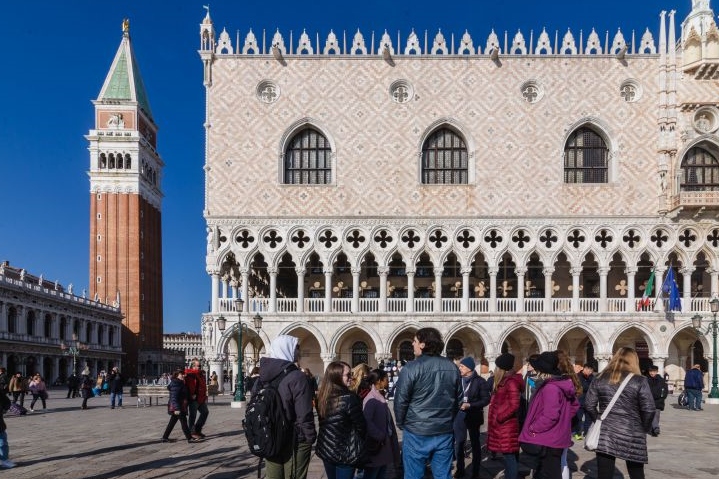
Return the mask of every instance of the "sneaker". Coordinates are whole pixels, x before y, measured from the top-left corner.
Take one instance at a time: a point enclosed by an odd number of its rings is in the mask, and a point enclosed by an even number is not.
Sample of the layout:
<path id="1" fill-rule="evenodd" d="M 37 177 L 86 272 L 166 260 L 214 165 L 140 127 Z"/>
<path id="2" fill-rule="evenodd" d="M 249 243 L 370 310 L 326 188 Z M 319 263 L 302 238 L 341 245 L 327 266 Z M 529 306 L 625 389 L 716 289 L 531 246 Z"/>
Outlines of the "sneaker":
<path id="1" fill-rule="evenodd" d="M 585 438 L 584 437 L 582 434 L 576 433 L 571 437 L 576 441 L 581 441 Z"/>
<path id="2" fill-rule="evenodd" d="M 192 438 L 188 439 L 188 443 L 197 443 L 202 442 L 202 439 L 198 437 L 190 437 Z"/>
<path id="3" fill-rule="evenodd" d="M 7 469 L 12 468 L 13 468 L 17 465 L 15 463 L 9 460 L 2 460 L 4 461 L 0 461 L 0 467 Z"/>
<path id="4" fill-rule="evenodd" d="M 192 439 L 196 439 L 197 441 L 201 441 L 203 438 L 203 436 L 197 433 L 192 433 L 191 437 Z"/>
<path id="5" fill-rule="evenodd" d="M 32 409 L 29 409 L 29 412 L 34 412 L 34 409 L 30 408 Z"/>

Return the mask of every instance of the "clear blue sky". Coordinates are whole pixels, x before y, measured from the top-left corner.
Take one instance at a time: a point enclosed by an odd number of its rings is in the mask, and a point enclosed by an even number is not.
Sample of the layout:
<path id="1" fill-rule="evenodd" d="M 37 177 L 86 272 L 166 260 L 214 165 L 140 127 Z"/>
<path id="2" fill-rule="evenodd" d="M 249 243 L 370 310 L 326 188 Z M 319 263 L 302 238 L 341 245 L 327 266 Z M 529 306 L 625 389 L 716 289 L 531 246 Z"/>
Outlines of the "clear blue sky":
<path id="1" fill-rule="evenodd" d="M 155 120 L 159 124 L 158 149 L 166 165 L 161 183 L 165 194 L 163 209 L 164 332 L 199 331 L 201 313 L 208 310 L 211 283 L 205 271 L 205 227 L 202 215 L 203 203 L 204 93 L 199 55 L 199 25 L 205 14 L 202 1 L 176 0 L 129 0 L 112 2 L 92 0 L 19 0 L 3 4 L 1 27 L 4 53 L 0 78 L 0 259 L 66 286 L 72 282 L 77 293 L 88 286 L 89 211 L 88 144 L 84 137 L 93 126 L 93 101 L 97 96 L 121 40 L 121 19 L 130 18 L 131 36 Z M 634 29 L 638 43 L 646 27 L 658 38 L 660 10 L 676 10 L 677 29 L 691 9 L 691 0 L 588 0 L 430 2 L 365 0 L 359 2 L 314 0 L 308 2 L 223 0 L 209 3 L 217 34 L 225 27 L 234 41 L 238 29 L 242 40 L 251 27 L 260 40 L 262 29 L 268 30 L 267 41 L 278 27 L 288 45 L 290 29 L 294 32 L 295 45 L 303 28 L 323 45 L 330 28 L 340 37 L 346 29 L 349 42 L 358 27 L 367 39 L 388 29 L 394 42 L 399 29 L 403 43 L 413 27 L 422 39 L 428 29 L 430 40 L 440 28 L 449 42 L 452 32 L 458 41 L 466 28 L 483 50 L 492 27 L 502 38 L 506 29 L 511 37 L 519 28 L 528 42 L 531 29 L 538 35 L 545 26 L 553 42 L 556 29 L 562 34 L 570 27 L 578 42 L 580 29 L 586 35 L 595 27 L 603 43 L 608 29 L 611 39 L 619 27 L 628 42 Z"/>

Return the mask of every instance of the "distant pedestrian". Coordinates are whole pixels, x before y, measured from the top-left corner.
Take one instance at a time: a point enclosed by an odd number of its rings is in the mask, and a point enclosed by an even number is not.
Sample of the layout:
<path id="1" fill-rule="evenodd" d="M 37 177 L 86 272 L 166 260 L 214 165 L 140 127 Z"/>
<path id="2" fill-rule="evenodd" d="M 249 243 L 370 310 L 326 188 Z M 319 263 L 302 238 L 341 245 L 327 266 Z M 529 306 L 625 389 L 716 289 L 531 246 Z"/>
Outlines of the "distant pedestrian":
<path id="1" fill-rule="evenodd" d="M 25 382 L 20 372 L 17 372 L 10 380 L 9 387 L 9 391 L 13 396 L 12 402 L 21 405 L 19 406 L 24 406 L 25 390 Z"/>
<path id="2" fill-rule="evenodd" d="M 328 479 L 350 479 L 354 477 L 355 469 L 365 461 L 365 447 L 366 423 L 362 408 L 362 402 L 358 395 L 351 391 L 352 373 L 350 366 L 346 363 L 336 361 L 329 364 L 323 377 L 318 393 L 318 407 L 319 431 L 316 449 L 316 454 L 323 460 L 324 466 Z"/>
<path id="3" fill-rule="evenodd" d="M 67 379 L 67 386 L 68 390 L 66 398 L 74 398 L 78 397 L 79 393 L 79 379 L 77 375 L 73 372 Z"/>
<path id="4" fill-rule="evenodd" d="M 207 388 L 205 374 L 201 369 L 200 361 L 196 358 L 192 359 L 190 368 L 185 370 L 185 379 L 189 392 L 189 418 L 188 423 L 194 438 L 205 438 L 205 434 L 202 431 L 209 414 L 209 410 L 207 404 Z M 199 418 L 196 417 L 199 411 Z"/>
<path id="5" fill-rule="evenodd" d="M 614 355 L 607 366 L 592 382 L 585 398 L 585 409 L 593 420 L 599 418 L 605 410 L 622 383 L 632 374 L 613 406 L 602 423 L 598 445 L 596 449 L 597 467 L 597 479 L 610 479 L 614 477 L 616 458 L 625 460 L 630 479 L 645 479 L 644 466 L 648 461 L 646 434 L 650 432 L 655 411 L 654 401 L 646 378 L 641 375 L 638 356 L 634 348 L 622 347 Z"/>
<path id="6" fill-rule="evenodd" d="M 589 363 L 585 363 L 580 371 L 577 375 L 582 387 L 582 393 L 579 397 L 579 403 L 580 407 L 577 411 L 575 424 L 573 434 L 573 439 L 576 441 L 580 441 L 584 439 L 592 422 L 591 418 L 586 414 L 584 405 L 585 403 L 586 394 L 594 378 L 594 370 L 593 365 Z"/>
<path id="7" fill-rule="evenodd" d="M 15 463 L 9 460 L 9 448 L 6 424 L 3 417 L 4 412 L 10 408 L 11 404 L 10 399 L 3 392 L 0 396 L 0 468 L 7 469 L 15 467 Z"/>
<path id="8" fill-rule="evenodd" d="M 430 464 L 434 479 L 450 479 L 454 449 L 453 425 L 462 397 L 461 380 L 459 370 L 450 359 L 441 356 L 444 349 L 444 343 L 440 332 L 434 328 L 422 328 L 416 331 L 412 343 L 415 360 L 408 362 L 400 371 L 395 391 L 394 404 L 395 419 L 398 427 L 403 430 L 403 444 L 402 448 L 405 479 L 420 479 L 424 477 L 426 464 Z"/>
<path id="9" fill-rule="evenodd" d="M 161 442 L 170 442 L 169 436 L 179 420 L 184 435 L 188 443 L 200 442 L 201 438 L 192 436 L 187 422 L 188 404 L 189 393 L 186 385 L 184 381 L 185 375 L 181 369 L 177 369 L 172 374 L 170 382 L 167 386 L 169 393 L 168 405 L 167 406 L 170 418 L 162 437 Z"/>
<path id="10" fill-rule="evenodd" d="M 34 412 L 34 407 L 38 399 L 40 399 L 44 410 L 46 407 L 46 400 L 48 397 L 45 381 L 43 379 L 40 374 L 35 374 L 29 383 L 29 390 L 31 393 L 33 398 L 30 405 L 30 412 Z"/>
<path id="11" fill-rule="evenodd" d="M 699 411 L 703 410 L 702 405 L 702 391 L 704 387 L 703 375 L 699 364 L 694 364 L 692 368 L 687 371 L 684 382 L 684 386 L 687 393 L 688 404 L 687 409 L 695 411 Z"/>
<path id="12" fill-rule="evenodd" d="M 80 383 L 80 392 L 83 399 L 81 407 L 82 410 L 88 409 L 87 404 L 88 399 L 94 396 L 93 389 L 93 381 L 89 375 L 89 370 L 83 372 Z M 87 374 L 84 373 L 87 372 Z"/>
<path id="13" fill-rule="evenodd" d="M 401 469 L 400 449 L 395 425 L 385 396 L 389 381 L 387 371 L 380 369 L 374 369 L 368 375 L 367 380 L 370 385 L 370 389 L 363 401 L 363 412 L 367 427 L 367 437 L 366 441 L 367 453 L 367 461 L 364 465 L 364 479 L 385 479 L 388 467 L 392 465 L 395 470 Z"/>
<path id="14" fill-rule="evenodd" d="M 655 365 L 651 365 L 648 369 L 648 378 L 647 378 L 654 401 L 656 410 L 652 424 L 651 435 L 657 437 L 660 433 L 660 413 L 665 409 L 665 400 L 668 394 L 667 385 L 665 379 L 658 374 L 659 367 Z"/>
<path id="15" fill-rule="evenodd" d="M 113 367 L 110 373 L 107 381 L 109 388 L 111 409 L 114 409 L 117 401 L 117 407 L 122 409 L 124 381 L 124 378 L 117 367 Z"/>
<path id="16" fill-rule="evenodd" d="M 515 371 L 515 356 L 509 353 L 504 353 L 495 360 L 496 368 L 493 375 L 493 388 L 488 411 L 487 448 L 490 452 L 501 453 L 504 459 L 504 479 L 517 479 L 518 475 L 519 447 L 518 437 L 520 432 L 519 419 L 520 397 L 523 393 L 524 382 L 522 376 Z"/>

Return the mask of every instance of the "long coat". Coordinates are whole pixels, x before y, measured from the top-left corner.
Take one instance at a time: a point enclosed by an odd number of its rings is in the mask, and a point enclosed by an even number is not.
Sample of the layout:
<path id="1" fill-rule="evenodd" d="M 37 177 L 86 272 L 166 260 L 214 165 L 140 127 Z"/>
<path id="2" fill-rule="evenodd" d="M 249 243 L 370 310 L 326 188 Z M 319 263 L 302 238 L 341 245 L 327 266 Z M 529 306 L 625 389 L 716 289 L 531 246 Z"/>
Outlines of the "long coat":
<path id="1" fill-rule="evenodd" d="M 655 404 L 646 377 L 635 375 L 629 381 L 605 419 L 602 423 L 599 441 L 596 451 L 610 455 L 620 459 L 641 463 L 648 463 L 646 435 L 651 429 L 655 411 Z M 606 378 L 600 376 L 594 379 L 587 393 L 585 401 L 585 410 L 593 420 L 601 416 L 600 412 L 605 410 L 621 383 L 610 384 Z"/>
<path id="2" fill-rule="evenodd" d="M 371 390 L 368 392 L 363 401 L 363 413 L 365 417 L 367 429 L 367 440 L 371 439 L 382 444 L 378 452 L 373 455 L 367 457 L 368 461 L 363 465 L 366 467 L 378 467 L 391 464 L 400 464 L 400 450 L 395 425 L 386 400 L 378 390 L 372 386 Z"/>
<path id="3" fill-rule="evenodd" d="M 520 402 L 520 396 L 523 392 L 524 383 L 521 375 L 516 373 L 509 373 L 504 376 L 491 397 L 488 412 L 487 447 L 489 451 L 504 453 L 512 453 L 520 451 L 518 437 L 520 432 L 518 414 Z"/>

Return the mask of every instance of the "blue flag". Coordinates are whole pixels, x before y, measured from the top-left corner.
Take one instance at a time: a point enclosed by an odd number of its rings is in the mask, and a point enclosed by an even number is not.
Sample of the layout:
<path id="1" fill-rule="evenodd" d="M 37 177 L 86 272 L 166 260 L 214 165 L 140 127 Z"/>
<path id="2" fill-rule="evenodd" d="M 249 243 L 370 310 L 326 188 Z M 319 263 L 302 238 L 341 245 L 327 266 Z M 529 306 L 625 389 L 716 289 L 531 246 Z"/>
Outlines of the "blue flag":
<path id="1" fill-rule="evenodd" d="M 671 311 L 681 311 L 682 307 L 681 304 L 681 300 L 679 290 L 674 274 L 672 266 L 670 267 L 664 281 L 662 285 L 662 292 L 669 295 L 668 310 Z"/>

